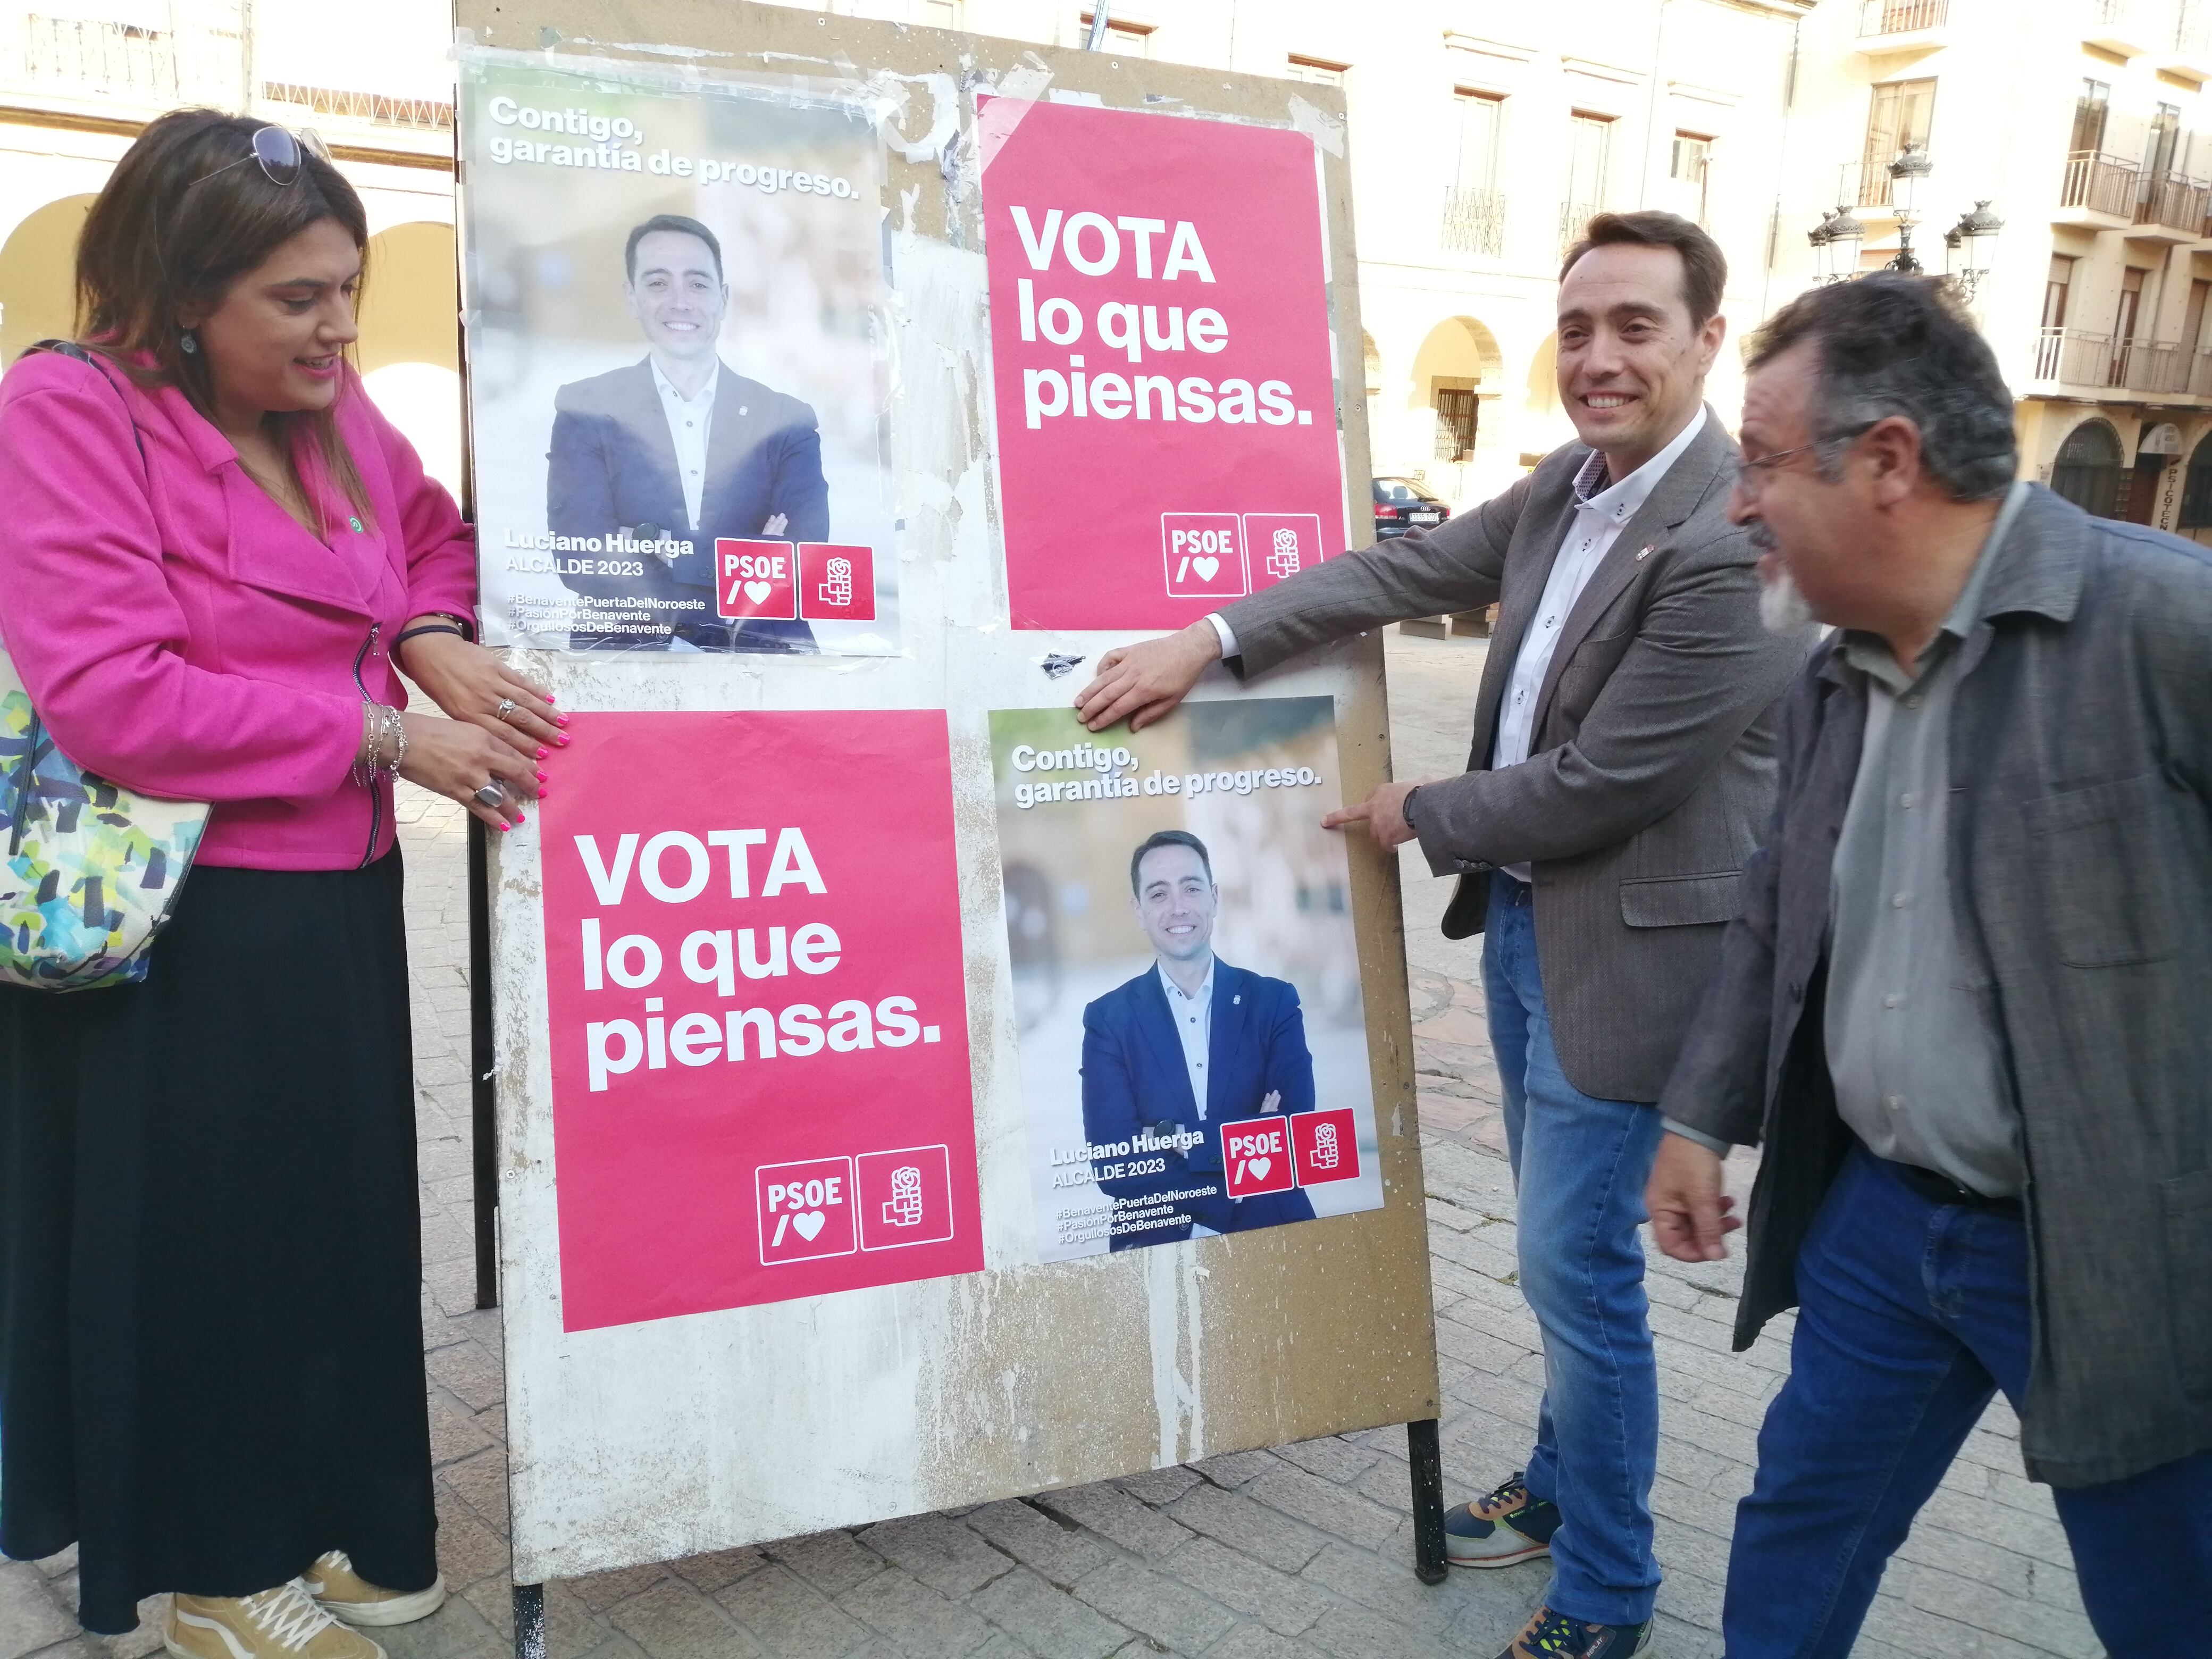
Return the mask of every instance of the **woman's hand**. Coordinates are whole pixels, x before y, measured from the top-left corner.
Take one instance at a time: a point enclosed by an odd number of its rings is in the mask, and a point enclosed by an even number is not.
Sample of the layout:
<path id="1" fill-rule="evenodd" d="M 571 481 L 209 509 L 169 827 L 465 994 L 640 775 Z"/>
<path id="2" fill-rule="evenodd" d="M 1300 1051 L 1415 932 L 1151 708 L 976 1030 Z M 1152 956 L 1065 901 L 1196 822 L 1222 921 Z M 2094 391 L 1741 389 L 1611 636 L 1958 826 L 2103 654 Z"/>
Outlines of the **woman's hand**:
<path id="1" fill-rule="evenodd" d="M 454 720 L 475 725 L 506 744 L 516 756 L 533 763 L 545 748 L 565 745 L 567 739 L 559 729 L 567 718 L 555 711 L 551 698 L 530 681 L 506 667 L 493 653 L 451 632 L 421 634 L 394 652 L 400 667 Z"/>
<path id="2" fill-rule="evenodd" d="M 402 714 L 407 742 L 399 776 L 464 805 L 475 817 L 501 831 L 524 821 L 524 802 L 542 794 L 544 775 L 531 756 L 519 757 L 513 744 L 478 724 L 423 714 Z M 489 784 L 499 787 L 500 805 L 488 806 L 476 793 Z"/>

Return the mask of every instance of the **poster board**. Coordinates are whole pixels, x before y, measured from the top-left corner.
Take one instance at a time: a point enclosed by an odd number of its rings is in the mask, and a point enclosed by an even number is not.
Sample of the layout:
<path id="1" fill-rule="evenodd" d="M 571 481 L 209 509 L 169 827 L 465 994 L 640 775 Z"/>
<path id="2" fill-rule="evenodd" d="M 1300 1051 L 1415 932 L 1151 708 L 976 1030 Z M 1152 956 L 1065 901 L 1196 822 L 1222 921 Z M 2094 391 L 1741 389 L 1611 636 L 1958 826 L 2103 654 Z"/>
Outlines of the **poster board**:
<path id="1" fill-rule="evenodd" d="M 595 78 L 608 98 L 682 91 L 866 109 L 879 143 L 880 339 L 886 531 L 867 531 L 876 593 L 897 622 L 854 654 L 720 649 L 572 650 L 549 635 L 517 647 L 516 661 L 555 688 L 579 738 L 544 810 L 493 848 L 489 896 L 514 1576 L 526 1583 L 1072 1485 L 1252 1447 L 1437 1416 L 1439 1407 L 1395 861 L 1358 838 L 1343 842 L 1343 903 L 1366 1067 L 1354 1153 L 1378 1203 L 1270 1226 L 1054 1261 L 1040 1246 L 992 714 L 1064 707 L 1105 649 L 1156 630 L 1144 621 L 1025 627 L 1012 591 L 981 150 L 990 107 L 1129 112 L 1299 144 L 1312 161 L 1330 387 L 1316 384 L 1316 342 L 1293 374 L 1291 432 L 1334 438 L 1335 501 L 1197 501 L 1219 523 L 1162 526 L 1143 557 L 1164 582 L 1176 530 L 1219 536 L 1182 550 L 1218 562 L 1340 551 L 1368 475 L 1342 100 L 1332 89 L 719 0 L 536 0 L 523 10 L 463 0 L 464 58 Z M 1215 670 L 1193 701 L 1325 700 L 1333 710 L 1332 799 L 1357 799 L 1388 774 L 1380 640 L 1352 641 L 1243 689 Z M 494 341 L 483 239 L 471 231 L 463 252 L 479 501 L 528 501 L 538 485 L 483 448 Z M 738 1097 L 838 1133 L 787 1136 L 714 1118 L 714 1103 Z M 464 106 L 459 176 L 465 222 L 489 165 L 471 146 L 489 129 Z M 844 830 L 899 837 L 896 868 L 839 849 Z M 893 1091 L 920 1091 L 927 1105 L 885 1114 Z M 1265 321 L 1220 307 L 1231 337 Z"/>

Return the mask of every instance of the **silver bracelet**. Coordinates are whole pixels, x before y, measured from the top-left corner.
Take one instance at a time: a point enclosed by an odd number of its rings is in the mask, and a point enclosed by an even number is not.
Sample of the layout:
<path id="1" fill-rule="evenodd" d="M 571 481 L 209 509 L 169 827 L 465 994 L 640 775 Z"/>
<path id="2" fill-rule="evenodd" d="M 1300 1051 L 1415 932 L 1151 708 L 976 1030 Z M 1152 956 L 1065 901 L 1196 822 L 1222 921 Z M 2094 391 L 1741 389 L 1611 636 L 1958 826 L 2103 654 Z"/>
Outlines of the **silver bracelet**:
<path id="1" fill-rule="evenodd" d="M 371 703 L 361 752 L 357 756 L 352 772 L 354 781 L 364 787 L 373 786 L 379 779 L 397 776 L 407 750 L 407 736 L 403 720 L 395 708 Z"/>

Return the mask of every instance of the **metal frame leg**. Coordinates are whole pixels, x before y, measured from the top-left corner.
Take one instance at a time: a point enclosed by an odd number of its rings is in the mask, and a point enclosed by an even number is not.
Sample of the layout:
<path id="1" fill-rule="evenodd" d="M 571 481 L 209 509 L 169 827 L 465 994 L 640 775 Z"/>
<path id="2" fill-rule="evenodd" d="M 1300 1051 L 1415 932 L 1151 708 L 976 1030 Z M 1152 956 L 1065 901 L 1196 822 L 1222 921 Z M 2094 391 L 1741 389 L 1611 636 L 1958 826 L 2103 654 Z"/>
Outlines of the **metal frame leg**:
<path id="1" fill-rule="evenodd" d="M 515 1659 L 546 1659 L 547 1650 L 543 1583 L 516 1584 L 513 1588 Z"/>
<path id="2" fill-rule="evenodd" d="M 1438 1421 L 1433 1419 L 1408 1422 L 1407 1431 L 1414 1537 L 1415 1573 L 1422 1583 L 1432 1585 L 1443 1583 L 1448 1575 L 1444 1527 L 1444 1510 Z"/>
<path id="3" fill-rule="evenodd" d="M 471 816 L 468 821 L 468 845 L 472 1161 L 477 1308 L 487 1309 L 499 1305 L 496 1217 L 499 1197 L 496 1122 L 492 1073 L 494 1063 L 488 883 L 488 838 L 485 826 Z"/>

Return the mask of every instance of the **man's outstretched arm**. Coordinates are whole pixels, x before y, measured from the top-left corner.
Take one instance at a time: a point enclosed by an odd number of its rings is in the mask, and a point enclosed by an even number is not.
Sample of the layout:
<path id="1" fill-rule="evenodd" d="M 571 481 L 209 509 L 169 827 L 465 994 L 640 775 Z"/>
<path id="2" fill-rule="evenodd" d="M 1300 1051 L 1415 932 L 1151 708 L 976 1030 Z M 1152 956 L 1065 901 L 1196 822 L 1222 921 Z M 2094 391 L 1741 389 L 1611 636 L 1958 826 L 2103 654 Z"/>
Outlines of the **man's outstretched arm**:
<path id="1" fill-rule="evenodd" d="M 1240 677 L 1270 667 L 1313 647 L 1395 621 L 1480 607 L 1496 600 L 1508 544 L 1528 499 L 1532 480 L 1525 477 L 1498 497 L 1430 532 L 1417 532 L 1324 562 L 1226 608 L 1222 620 L 1237 643 L 1239 659 L 1230 665 Z M 1086 727 L 1097 732 L 1127 718 L 1136 731 L 1171 712 L 1211 664 L 1223 656 L 1221 632 L 1211 619 L 1201 619 L 1178 632 L 1108 652 L 1101 659 L 1097 675 L 1076 697 L 1078 711 Z"/>

